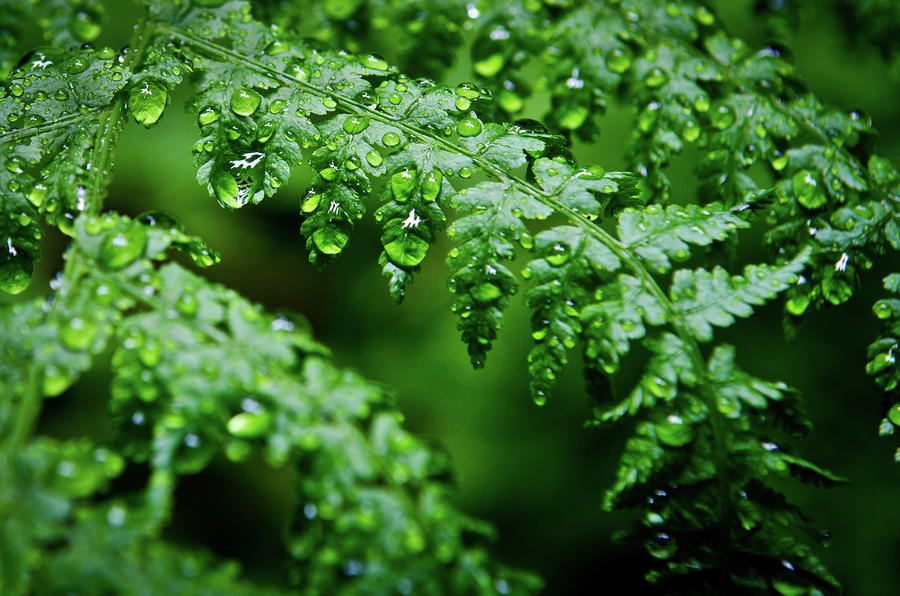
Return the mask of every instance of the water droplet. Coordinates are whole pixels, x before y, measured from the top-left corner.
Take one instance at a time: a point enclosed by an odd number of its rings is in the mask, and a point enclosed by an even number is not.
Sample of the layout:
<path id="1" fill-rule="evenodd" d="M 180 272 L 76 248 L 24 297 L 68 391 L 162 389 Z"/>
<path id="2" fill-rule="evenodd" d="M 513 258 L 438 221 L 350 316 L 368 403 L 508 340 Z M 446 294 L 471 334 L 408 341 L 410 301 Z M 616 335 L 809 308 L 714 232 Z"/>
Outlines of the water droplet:
<path id="1" fill-rule="evenodd" d="M 645 547 L 648 553 L 655 558 L 662 559 L 667 559 L 672 557 L 676 553 L 678 548 L 674 540 L 666 533 L 660 532 L 655 535 L 653 539 L 649 540 L 645 543 Z"/>
<path id="2" fill-rule="evenodd" d="M 376 167 L 380 166 L 383 162 L 383 158 L 379 152 L 373 149 L 366 153 L 365 157 L 367 162 L 372 166 Z"/>
<path id="3" fill-rule="evenodd" d="M 702 25 L 706 26 L 710 26 L 715 22 L 715 18 L 713 14 L 709 9 L 704 6 L 698 6 L 695 10 L 695 17 L 698 22 Z"/>
<path id="4" fill-rule="evenodd" d="M 375 70 L 386 71 L 389 66 L 386 60 L 382 57 L 373 53 L 367 55 L 361 59 L 363 65 Z"/>
<path id="5" fill-rule="evenodd" d="M 94 323 L 81 317 L 76 316 L 71 319 L 68 324 L 63 326 L 60 330 L 60 342 L 67 348 L 73 351 L 83 351 L 87 350 L 92 346 L 97 333 L 97 328 Z"/>
<path id="6" fill-rule="evenodd" d="M 369 126 L 369 121 L 368 117 L 353 115 L 352 114 L 347 116 L 342 125 L 343 130 L 349 134 L 356 134 L 364 131 Z"/>
<path id="7" fill-rule="evenodd" d="M 281 40 L 276 39 L 266 46 L 265 53 L 269 55 L 276 55 L 284 52 L 288 50 L 289 46 L 280 41 Z"/>
<path id="8" fill-rule="evenodd" d="M 776 171 L 782 171 L 789 163 L 789 158 L 788 154 L 777 151 L 771 161 L 772 168 Z"/>
<path id="9" fill-rule="evenodd" d="M 230 99 L 230 106 L 233 112 L 240 116 L 250 116 L 257 110 L 261 102 L 261 95 L 253 89 L 245 87 L 234 91 Z"/>
<path id="10" fill-rule="evenodd" d="M 789 313 L 796 316 L 802 315 L 808 307 L 810 300 L 807 294 L 799 293 L 791 296 L 786 301 L 785 305 Z"/>
<path id="11" fill-rule="evenodd" d="M 443 175 L 438 170 L 433 170 L 425 177 L 421 185 L 421 191 L 423 199 L 427 201 L 435 201 L 440 193 Z"/>
<path id="12" fill-rule="evenodd" d="M 44 394 L 49 397 L 57 396 L 64 392 L 74 381 L 74 375 L 66 369 L 54 365 L 50 365 L 45 368 L 42 384 L 42 390 Z"/>
<path id="13" fill-rule="evenodd" d="M 694 142 L 699 138 L 700 134 L 700 129 L 698 125 L 692 120 L 688 120 L 685 124 L 682 132 L 682 136 L 686 142 Z"/>
<path id="14" fill-rule="evenodd" d="M 267 431 L 271 422 L 271 417 L 267 412 L 262 411 L 256 413 L 246 412 L 242 412 L 235 415 L 229 419 L 226 425 L 228 432 L 237 437 L 242 438 L 254 438 L 264 435 Z"/>
<path id="15" fill-rule="evenodd" d="M 207 107 L 199 112 L 198 117 L 198 122 L 200 126 L 203 126 L 209 124 L 218 120 L 220 116 L 219 112 L 211 107 Z"/>
<path id="16" fill-rule="evenodd" d="M 30 255 L 23 249 L 15 247 L 11 238 L 6 238 L 6 246 L 0 246 L 0 290 L 9 294 L 17 294 L 23 291 L 30 285 L 33 269 L 33 261 Z"/>
<path id="17" fill-rule="evenodd" d="M 313 241 L 319 251 L 327 255 L 336 255 L 340 253 L 349 240 L 349 236 L 339 229 L 333 226 L 329 226 L 324 228 L 320 228 L 315 231 L 312 236 Z"/>
<path id="18" fill-rule="evenodd" d="M 890 304 L 887 300 L 878 300 L 873 307 L 873 311 L 876 317 L 883 320 L 890 318 L 893 314 L 893 310 Z"/>
<path id="19" fill-rule="evenodd" d="M 817 181 L 808 170 L 800 170 L 793 175 L 791 179 L 794 194 L 798 201 L 804 206 L 810 209 L 815 209 L 823 206 L 827 201 L 824 192 L 818 189 Z"/>
<path id="20" fill-rule="evenodd" d="M 246 202 L 246 197 L 240 192 L 237 182 L 234 177 L 226 173 L 220 173 L 215 182 L 214 189 L 217 198 L 222 205 L 231 209 L 237 209 L 243 206 Z"/>
<path id="21" fill-rule="evenodd" d="M 722 104 L 717 107 L 710 116 L 711 124 L 722 131 L 732 125 L 735 121 L 735 117 L 734 113 L 729 106 Z"/>
<path id="22" fill-rule="evenodd" d="M 167 102 L 167 90 L 164 84 L 154 79 L 144 78 L 132 86 L 129 93 L 128 105 L 134 119 L 145 126 L 150 126 L 156 123 L 162 114 Z"/>
<path id="23" fill-rule="evenodd" d="M 658 87 L 667 82 L 668 78 L 667 74 L 661 68 L 655 67 L 647 72 L 644 78 L 644 82 L 647 87 L 654 88 Z"/>
<path id="24" fill-rule="evenodd" d="M 146 248 L 148 240 L 147 234 L 143 226 L 135 224 L 125 229 L 115 230 L 108 233 L 101 243 L 98 255 L 98 262 L 107 269 L 120 269 L 130 264 L 142 256 Z"/>
<path id="25" fill-rule="evenodd" d="M 72 31 L 78 39 L 85 42 L 89 42 L 95 40 L 101 32 L 100 16 L 93 11 L 83 9 L 76 12 L 69 20 L 69 25 Z"/>
<path id="26" fill-rule="evenodd" d="M 403 202 L 409 198 L 416 187 L 416 169 L 406 168 L 396 173 L 391 178 L 391 185 L 394 196 L 398 201 Z"/>
<path id="27" fill-rule="evenodd" d="M 632 61 L 631 54 L 627 49 L 621 48 L 614 48 L 607 53 L 606 58 L 607 67 L 614 72 L 618 74 L 622 74 L 630 68 Z"/>
<path id="28" fill-rule="evenodd" d="M 679 447 L 687 444 L 694 438 L 694 431 L 691 425 L 685 423 L 683 419 L 676 415 L 669 415 L 664 421 L 655 425 L 656 436 L 659 441 L 664 444 L 673 447 Z"/>
<path id="29" fill-rule="evenodd" d="M 321 195 L 311 189 L 301 203 L 301 211 L 304 213 L 310 213 L 314 211 L 320 203 Z"/>
<path id="30" fill-rule="evenodd" d="M 401 141 L 401 137 L 397 134 L 391 131 L 387 131 L 382 138 L 382 143 L 387 147 L 394 147 L 398 145 Z"/>
<path id="31" fill-rule="evenodd" d="M 457 124 L 457 131 L 460 136 L 465 137 L 471 137 L 480 134 L 482 130 L 482 124 L 476 117 L 472 116 L 460 120 Z"/>
<path id="32" fill-rule="evenodd" d="M 562 266 L 569 258 L 569 253 L 567 249 L 563 244 L 556 243 L 550 247 L 550 253 L 545 258 L 547 262 L 554 266 Z"/>

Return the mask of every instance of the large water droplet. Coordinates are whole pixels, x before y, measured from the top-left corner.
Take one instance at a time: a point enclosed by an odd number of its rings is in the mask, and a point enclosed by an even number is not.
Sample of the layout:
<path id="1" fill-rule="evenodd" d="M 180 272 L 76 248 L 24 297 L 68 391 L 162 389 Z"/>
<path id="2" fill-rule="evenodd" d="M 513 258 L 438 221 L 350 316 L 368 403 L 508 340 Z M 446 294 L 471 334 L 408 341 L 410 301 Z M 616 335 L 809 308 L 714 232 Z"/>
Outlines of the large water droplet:
<path id="1" fill-rule="evenodd" d="M 824 192 L 818 189 L 818 183 L 814 176 L 807 170 L 800 170 L 793 175 L 791 179 L 793 191 L 798 201 L 804 206 L 810 209 L 815 209 L 823 206 L 827 201 Z"/>
<path id="2" fill-rule="evenodd" d="M 155 124 L 159 119 L 166 105 L 167 99 L 167 89 L 163 83 L 149 78 L 144 78 L 131 87 L 128 102 L 129 108 L 135 120 L 139 123 L 148 126 Z"/>
<path id="3" fill-rule="evenodd" d="M 435 201 L 440 193 L 443 175 L 438 170 L 433 170 L 426 176 L 421 185 L 421 191 L 423 199 L 427 201 Z"/>
<path id="4" fill-rule="evenodd" d="M 405 168 L 391 177 L 391 185 L 394 196 L 398 201 L 403 202 L 409 198 L 416 187 L 416 170 Z"/>
<path id="5" fill-rule="evenodd" d="M 243 206 L 246 202 L 246 198 L 242 196 L 239 188 L 237 182 L 234 177 L 226 173 L 221 173 L 217 178 L 214 187 L 215 194 L 221 204 L 226 207 L 232 209 L 237 209 Z"/>
<path id="6" fill-rule="evenodd" d="M 891 317 L 893 313 L 893 308 L 888 300 L 878 300 L 873 307 L 873 311 L 876 317 L 883 320 Z"/>
<path id="7" fill-rule="evenodd" d="M 44 394 L 49 397 L 57 396 L 64 392 L 74 381 L 74 375 L 66 369 L 54 365 L 50 365 L 45 368 L 42 384 L 42 390 Z"/>
<path id="8" fill-rule="evenodd" d="M 647 87 L 653 88 L 661 86 L 668 80 L 668 76 L 661 68 L 655 67 L 647 72 L 644 78 L 644 82 Z"/>
<path id="9" fill-rule="evenodd" d="M 354 115 L 348 115 L 344 121 L 342 126 L 343 130 L 349 134 L 356 134 L 364 131 L 369 126 L 369 120 L 367 117 Z"/>
<path id="10" fill-rule="evenodd" d="M 120 269 L 130 264 L 142 256 L 147 245 L 148 239 L 146 232 L 142 226 L 135 224 L 126 229 L 115 230 L 107 234 L 101 243 L 98 255 L 98 262 L 107 269 Z"/>
<path id="11" fill-rule="evenodd" d="M 79 40 L 85 42 L 90 42 L 96 39 L 101 32 L 100 16 L 93 11 L 83 9 L 76 12 L 69 20 L 69 25 L 72 31 Z"/>
<path id="12" fill-rule="evenodd" d="M 394 147 L 398 145 L 401 141 L 401 137 L 397 134 L 391 131 L 387 131 L 382 138 L 382 143 L 387 147 Z"/>
<path id="13" fill-rule="evenodd" d="M 632 59 L 630 53 L 627 49 L 619 48 L 614 48 L 607 53 L 606 58 L 607 67 L 615 73 L 621 74 L 628 70 L 631 65 Z"/>
<path id="14" fill-rule="evenodd" d="M 257 110 L 261 102 L 261 94 L 250 88 L 244 87 L 234 91 L 230 99 L 230 106 L 234 113 L 240 116 L 250 116 Z"/>
<path id="15" fill-rule="evenodd" d="M 569 258 L 569 253 L 566 247 L 560 243 L 556 243 L 550 247 L 550 252 L 545 258 L 547 262 L 554 266 L 562 266 Z"/>
<path id="16" fill-rule="evenodd" d="M 24 249 L 16 247 L 11 238 L 7 238 L 4 246 L 0 246 L 0 290 L 9 294 L 16 294 L 25 290 L 30 283 L 33 270 L 33 261 L 31 257 Z"/>
<path id="17" fill-rule="evenodd" d="M 67 348 L 73 351 L 86 351 L 92 346 L 97 333 L 97 329 L 96 324 L 91 321 L 81 317 L 76 316 L 60 329 L 60 342 Z"/>
<path id="18" fill-rule="evenodd" d="M 457 124 L 457 131 L 461 137 L 471 137 L 480 134 L 482 130 L 482 125 L 480 121 L 473 116 L 471 116 L 460 120 Z"/>
<path id="19" fill-rule="evenodd" d="M 384 58 L 376 54 L 369 54 L 361 59 L 363 65 L 375 70 L 386 71 L 389 65 Z"/>
<path id="20" fill-rule="evenodd" d="M 254 413 L 248 412 L 242 412 L 229 419 L 226 426 L 228 432 L 237 437 L 242 438 L 254 438 L 264 435 L 270 426 L 271 418 L 267 412 L 263 411 Z"/>
<path id="21" fill-rule="evenodd" d="M 661 532 L 655 535 L 653 539 L 646 541 L 645 546 L 648 553 L 652 556 L 659 559 L 667 559 L 672 557 L 677 551 L 677 546 L 674 540 L 667 533 Z"/>
<path id="22" fill-rule="evenodd" d="M 373 149 L 366 153 L 365 157 L 367 162 L 373 167 L 379 167 L 383 162 L 383 158 L 381 154 L 377 151 Z"/>
<path id="23" fill-rule="evenodd" d="M 735 117 L 734 113 L 729 106 L 723 104 L 718 106 L 712 113 L 710 116 L 711 124 L 722 131 L 732 125 L 735 121 Z"/>
<path id="24" fill-rule="evenodd" d="M 207 107 L 199 112 L 198 117 L 198 122 L 200 126 L 207 125 L 219 119 L 220 115 L 218 111 L 211 107 Z"/>
<path id="25" fill-rule="evenodd" d="M 900 403 L 895 403 L 889 410 L 887 416 L 890 421 L 896 426 L 900 426 Z"/>

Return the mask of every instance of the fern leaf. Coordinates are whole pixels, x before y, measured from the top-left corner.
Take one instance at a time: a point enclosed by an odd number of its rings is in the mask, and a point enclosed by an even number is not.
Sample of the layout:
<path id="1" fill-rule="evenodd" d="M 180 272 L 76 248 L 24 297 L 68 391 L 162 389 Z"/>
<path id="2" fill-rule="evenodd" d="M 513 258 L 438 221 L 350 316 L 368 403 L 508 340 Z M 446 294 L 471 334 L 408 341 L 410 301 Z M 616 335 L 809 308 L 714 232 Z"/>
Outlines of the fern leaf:
<path id="1" fill-rule="evenodd" d="M 690 255 L 688 244 L 704 246 L 718 240 L 723 240 L 736 230 L 750 226 L 736 214 L 746 206 L 728 209 L 716 204 L 711 204 L 704 207 L 694 205 L 682 206 L 670 206 L 664 209 L 658 205 L 650 205 L 640 210 L 632 208 L 625 209 L 619 216 L 617 228 L 620 241 L 658 271 L 663 272 L 671 268 L 670 258 L 683 261 Z"/>
<path id="2" fill-rule="evenodd" d="M 734 317 L 746 318 L 752 314 L 752 306 L 762 304 L 798 281 L 799 275 L 808 259 L 810 251 L 806 250 L 789 263 L 778 267 L 749 265 L 745 268 L 743 276 L 730 276 L 723 268 L 717 268 L 710 272 L 700 269 L 694 271 L 679 270 L 674 273 L 671 295 L 674 306 L 681 314 L 695 337 L 702 341 L 709 341 L 712 337 L 711 326 L 728 327 L 734 322 Z"/>
<path id="3" fill-rule="evenodd" d="M 191 241 L 159 215 L 139 222 L 110 215 L 76 219 L 74 241 L 58 296 L 37 336 L 55 334 L 30 349 L 30 363 L 45 382 L 40 394 L 63 390 L 70 383 L 47 386 L 53 367 L 87 368 L 89 357 L 114 344 L 110 409 L 119 450 L 128 462 L 147 462 L 153 471 L 142 504 L 146 536 L 154 537 L 169 516 L 177 477 L 201 471 L 217 453 L 239 462 L 259 452 L 272 467 L 290 465 L 298 470 L 295 518 L 287 532 L 289 554 L 304 565 L 305 589 L 382 591 L 395 589 L 399 581 L 417 591 L 432 591 L 446 585 L 459 592 L 490 593 L 500 581 L 512 592 L 527 593 L 538 587 L 534 577 L 501 568 L 488 559 L 482 546 L 469 540 L 487 535 L 484 525 L 458 512 L 450 503 L 447 458 L 405 430 L 386 390 L 332 364 L 300 319 L 271 315 L 230 291 L 204 281 L 174 262 L 156 266 L 168 247 L 192 249 Z M 87 307 L 82 297 L 102 298 L 95 308 L 103 331 L 86 327 L 79 314 Z M 63 552 L 59 565 L 81 565 L 86 534 L 72 533 L 72 560 Z M 58 333 L 59 348 L 48 351 Z M 23 387 L 12 383 L 10 390 L 21 393 Z"/>

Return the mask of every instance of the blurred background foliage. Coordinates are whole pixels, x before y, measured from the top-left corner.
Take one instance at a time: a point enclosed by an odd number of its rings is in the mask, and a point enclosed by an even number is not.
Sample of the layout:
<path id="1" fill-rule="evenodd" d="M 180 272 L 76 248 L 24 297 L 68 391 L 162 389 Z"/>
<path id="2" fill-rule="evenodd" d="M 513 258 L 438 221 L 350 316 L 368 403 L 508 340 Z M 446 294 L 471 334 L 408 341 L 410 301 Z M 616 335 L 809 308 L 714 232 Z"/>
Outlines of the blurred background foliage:
<path id="1" fill-rule="evenodd" d="M 196 137 L 195 123 L 180 110 L 181 96 L 156 127 L 145 131 L 131 124 L 123 135 L 107 207 L 132 215 L 154 208 L 175 213 L 189 233 L 204 237 L 224 258 L 207 275 L 272 308 L 294 309 L 309 317 L 318 338 L 333 349 L 337 361 L 393 388 L 411 429 L 446 446 L 459 473 L 459 502 L 464 509 L 498 525 L 498 555 L 507 563 L 535 570 L 546 578 L 548 594 L 579 593 L 585 585 L 617 585 L 631 593 L 645 593 L 643 547 L 613 547 L 610 537 L 624 520 L 601 511 L 602 494 L 610 482 L 628 429 L 586 429 L 589 407 L 577 366 L 570 367 L 550 403 L 539 409 L 528 399 L 525 358 L 531 331 L 525 309 L 515 302 L 485 369 L 472 371 L 464 346 L 458 341 L 442 259 L 449 245 L 438 242 L 402 307 L 391 303 L 377 266 L 378 232 L 371 222 L 360 226 L 342 258 L 320 273 L 306 261 L 298 205 L 309 177 L 302 167 L 277 197 L 235 213 L 222 210 L 195 181 L 189 150 Z M 726 330 L 721 337 L 737 346 L 745 369 L 764 378 L 786 380 L 803 392 L 815 429 L 802 454 L 852 481 L 849 487 L 824 491 L 791 485 L 784 490 L 823 527 L 830 529 L 835 542 L 822 556 L 851 594 L 894 595 L 900 582 L 900 481 L 890 441 L 876 437 L 882 397 L 865 372 L 865 349 L 879 327 L 869 308 L 880 292 L 878 271 L 847 306 L 810 315 L 790 342 L 784 338 L 779 305 L 773 305 Z M 221 555 L 239 559 L 250 575 L 261 579 L 281 572 L 278 530 L 289 509 L 290 477 L 252 461 L 239 466 L 223 463 L 182 482 L 171 537 L 190 543 L 206 543 Z M 862 34 L 848 29 L 841 13 L 827 8 L 835 3 L 794 3 L 790 48 L 812 91 L 823 101 L 870 114 L 880 133 L 881 153 L 900 162 L 900 76 Z M 39 431 L 56 436 L 106 436 L 107 371 L 97 369 L 62 396 L 47 402 Z M 611 169 L 623 168 L 623 150 L 634 116 L 628 105 L 613 105 L 599 120 L 600 136 L 592 143 L 574 142 L 575 158 Z M 756 16 L 753 0 L 712 2 L 729 32 L 759 48 L 784 35 Z M 135 15 L 130 2 L 112 2 L 98 45 L 121 46 Z M 40 272 L 28 294 L 42 293 L 59 266 L 64 239 L 47 232 Z M 695 186 L 691 172 L 694 159 L 689 151 L 670 164 L 675 196 L 690 202 Z M 451 85 L 471 79 L 467 49 L 461 49 L 442 81 Z M 359 40 L 360 49 L 396 58 L 390 34 Z M 752 230 L 741 240 L 746 259 L 763 256 Z M 630 381 L 627 366 L 620 379 L 623 386 Z M 420 77 L 421 73 L 412 64 L 407 74 Z"/>

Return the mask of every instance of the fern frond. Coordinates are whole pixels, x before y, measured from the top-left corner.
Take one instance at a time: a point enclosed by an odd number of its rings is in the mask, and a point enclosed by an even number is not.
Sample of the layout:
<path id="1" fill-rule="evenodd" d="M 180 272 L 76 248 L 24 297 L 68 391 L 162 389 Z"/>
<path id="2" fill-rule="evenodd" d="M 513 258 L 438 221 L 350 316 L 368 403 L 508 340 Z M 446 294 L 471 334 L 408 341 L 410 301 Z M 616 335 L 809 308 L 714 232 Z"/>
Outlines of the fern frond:
<path id="1" fill-rule="evenodd" d="M 385 390 L 329 363 L 326 350 L 314 341 L 302 320 L 268 314 L 229 290 L 210 284 L 173 262 L 157 266 L 168 247 L 197 249 L 190 239 L 158 215 L 144 223 L 107 215 L 78 217 L 74 226 L 74 241 L 55 301 L 36 328 L 36 338 L 4 338 L 3 352 L 18 356 L 38 378 L 39 387 L 25 387 L 3 370 L 4 396 L 32 392 L 53 396 L 64 390 L 101 350 L 114 345 L 110 409 L 114 431 L 122 440 L 117 449 L 129 462 L 148 462 L 152 472 L 138 512 L 144 523 L 139 535 L 153 541 L 168 517 L 178 476 L 202 471 L 218 453 L 239 462 L 259 452 L 272 467 L 290 466 L 298 473 L 294 520 L 286 533 L 288 552 L 302 566 L 305 591 L 336 589 L 341 593 L 394 590 L 402 583 L 414 591 L 433 592 L 449 585 L 454 592 L 492 593 L 498 581 L 517 594 L 536 589 L 535 578 L 494 565 L 478 541 L 491 533 L 484 525 L 460 513 L 451 505 L 447 458 L 402 428 L 402 419 Z M 62 553 L 52 564 L 77 566 L 90 531 L 78 528 L 66 537 L 71 553 Z M 96 489 L 92 483 L 72 496 L 87 496 Z M 21 315 L 14 309 L 5 313 L 4 320 Z M 102 533 L 97 538 L 116 540 L 115 534 Z"/>

